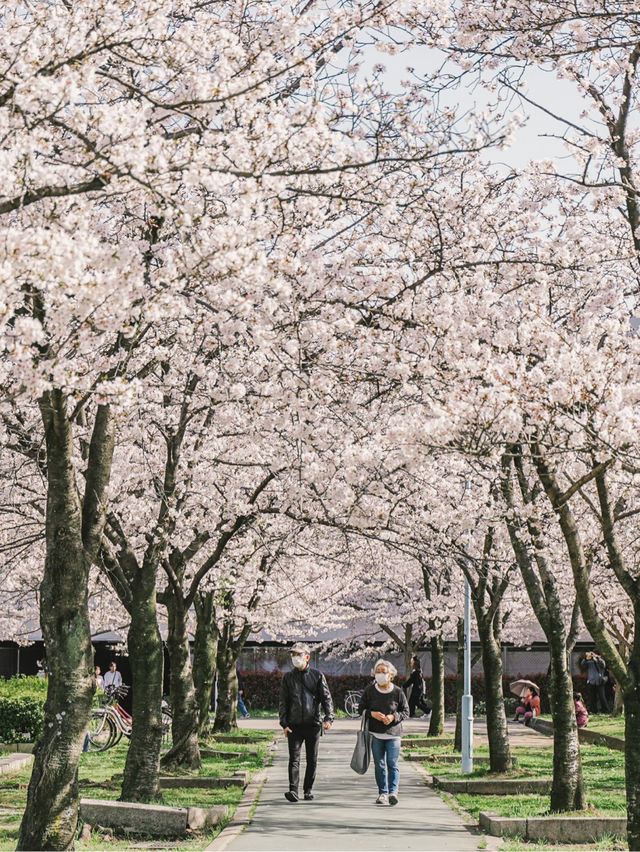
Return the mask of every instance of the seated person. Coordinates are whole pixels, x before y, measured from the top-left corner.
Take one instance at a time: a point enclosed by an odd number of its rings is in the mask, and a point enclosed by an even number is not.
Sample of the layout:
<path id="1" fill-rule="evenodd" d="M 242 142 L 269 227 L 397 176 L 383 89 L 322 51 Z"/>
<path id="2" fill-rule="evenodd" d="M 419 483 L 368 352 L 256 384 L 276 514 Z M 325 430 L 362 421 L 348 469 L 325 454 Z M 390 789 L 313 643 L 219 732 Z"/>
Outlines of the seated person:
<path id="1" fill-rule="evenodd" d="M 532 688 L 527 687 L 526 693 L 522 698 L 522 704 L 516 708 L 514 721 L 519 721 L 519 716 L 523 714 L 523 720 L 525 725 L 529 725 L 531 720 L 535 716 L 539 716 L 541 712 L 541 706 L 539 697 Z"/>
<path id="2" fill-rule="evenodd" d="M 575 704 L 575 711 L 577 726 L 580 728 L 586 727 L 588 723 L 588 712 L 581 693 L 577 692 L 574 692 L 573 696 Z"/>

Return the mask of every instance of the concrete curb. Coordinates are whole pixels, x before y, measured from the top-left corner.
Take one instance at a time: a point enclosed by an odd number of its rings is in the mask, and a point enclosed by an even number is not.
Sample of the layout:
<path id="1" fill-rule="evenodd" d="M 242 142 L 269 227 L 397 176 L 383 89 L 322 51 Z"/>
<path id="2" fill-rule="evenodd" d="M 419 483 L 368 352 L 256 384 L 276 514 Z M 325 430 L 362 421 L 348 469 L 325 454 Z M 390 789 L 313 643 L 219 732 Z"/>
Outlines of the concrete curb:
<path id="1" fill-rule="evenodd" d="M 582 843 L 592 843 L 606 836 L 626 837 L 626 817 L 564 817 L 558 816 L 518 818 L 506 818 L 487 812 L 479 812 L 479 826 L 494 836 L 519 836 L 528 841 L 538 841 L 542 840 L 554 843 Z"/>
<path id="2" fill-rule="evenodd" d="M 216 825 L 227 816 L 227 806 L 215 806 L 207 808 L 193 807 L 171 807 L 159 805 L 81 798 L 80 803 L 80 817 L 82 821 L 91 825 L 100 825 L 134 833 L 144 833 L 161 836 L 184 836 L 189 829 L 198 830 Z"/>
<path id="3" fill-rule="evenodd" d="M 268 768 L 259 770 L 245 789 L 241 800 L 229 824 L 225 826 L 215 839 L 205 848 L 205 852 L 221 852 L 237 837 L 241 834 L 244 829 L 251 821 L 250 814 L 254 805 L 258 800 L 267 777 Z"/>
<path id="4" fill-rule="evenodd" d="M 32 754 L 35 747 L 35 743 L 29 742 L 25 742 L 21 743 L 16 743 L 0 744 L 0 752 L 5 753 L 11 753 Z"/>
<path id="5" fill-rule="evenodd" d="M 466 793 L 474 795 L 513 795 L 533 793 L 545 794 L 551 792 L 552 782 L 551 778 L 473 779 L 452 779 L 442 776 L 433 776 L 433 782 L 434 786 L 446 792 L 455 793 Z"/>
<path id="6" fill-rule="evenodd" d="M 13 772 L 18 771 L 31 763 L 34 759 L 32 754 L 28 753 L 12 753 L 0 758 L 0 775 L 7 774 Z"/>
<path id="7" fill-rule="evenodd" d="M 234 839 L 240 835 L 245 828 L 251 821 L 251 812 L 254 806 L 258 801 L 267 777 L 269 766 L 265 767 L 257 772 L 245 788 L 243 795 L 230 821 L 210 844 L 205 848 L 204 852 L 222 852 Z M 271 754 L 277 749 L 278 739 L 276 735 L 269 744 L 268 749 Z M 273 756 L 269 762 L 273 763 Z"/>
<path id="8" fill-rule="evenodd" d="M 207 748 L 201 748 L 200 751 L 201 756 L 207 758 L 215 758 L 225 760 L 230 760 L 240 758 L 245 758 L 249 757 L 254 758 L 258 757 L 258 752 L 253 750 L 244 752 L 226 751 Z"/>
<path id="9" fill-rule="evenodd" d="M 432 746 L 444 746 L 448 745 L 453 747 L 454 743 L 454 738 L 441 736 L 442 737 L 415 737 L 413 738 L 407 737 L 403 739 L 402 745 L 404 749 L 420 748 Z"/>
<path id="10" fill-rule="evenodd" d="M 580 742 L 606 746 L 613 750 L 625 751 L 625 739 L 601 733 L 595 730 L 591 730 L 587 728 L 578 728 L 578 737 Z M 554 729 L 552 721 L 538 717 L 531 720 L 530 726 L 535 730 L 548 736 L 553 736 Z"/>

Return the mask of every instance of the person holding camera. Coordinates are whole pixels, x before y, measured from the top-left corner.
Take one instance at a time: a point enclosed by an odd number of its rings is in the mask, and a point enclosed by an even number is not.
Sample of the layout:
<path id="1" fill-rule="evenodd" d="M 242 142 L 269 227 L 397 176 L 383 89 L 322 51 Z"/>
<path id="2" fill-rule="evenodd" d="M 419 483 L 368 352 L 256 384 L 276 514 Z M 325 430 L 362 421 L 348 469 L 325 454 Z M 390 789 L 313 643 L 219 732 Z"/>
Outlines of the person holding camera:
<path id="1" fill-rule="evenodd" d="M 606 666 L 604 659 L 595 652 L 589 652 L 585 655 L 584 662 L 584 666 L 587 671 L 587 684 L 589 695 L 589 702 L 591 713 L 597 713 L 599 705 L 602 713 L 609 714 L 610 710 L 605 693 L 605 686 L 608 680 L 605 670 Z"/>

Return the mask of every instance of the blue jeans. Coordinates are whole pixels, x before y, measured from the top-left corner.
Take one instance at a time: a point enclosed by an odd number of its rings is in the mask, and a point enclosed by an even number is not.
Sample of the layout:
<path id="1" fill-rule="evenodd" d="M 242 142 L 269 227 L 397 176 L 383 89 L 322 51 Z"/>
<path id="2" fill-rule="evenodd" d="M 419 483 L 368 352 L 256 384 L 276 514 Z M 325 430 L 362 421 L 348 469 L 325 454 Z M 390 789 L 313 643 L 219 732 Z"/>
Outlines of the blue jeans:
<path id="1" fill-rule="evenodd" d="M 237 701 L 237 705 L 243 717 L 245 717 L 249 715 L 249 714 L 245 706 L 241 695 L 239 694 L 238 693 Z"/>
<path id="2" fill-rule="evenodd" d="M 398 762 L 400 754 L 401 744 L 401 738 L 387 739 L 379 739 L 372 735 L 372 755 L 374 763 L 375 776 L 380 794 L 397 793 L 399 786 L 399 773 Z"/>

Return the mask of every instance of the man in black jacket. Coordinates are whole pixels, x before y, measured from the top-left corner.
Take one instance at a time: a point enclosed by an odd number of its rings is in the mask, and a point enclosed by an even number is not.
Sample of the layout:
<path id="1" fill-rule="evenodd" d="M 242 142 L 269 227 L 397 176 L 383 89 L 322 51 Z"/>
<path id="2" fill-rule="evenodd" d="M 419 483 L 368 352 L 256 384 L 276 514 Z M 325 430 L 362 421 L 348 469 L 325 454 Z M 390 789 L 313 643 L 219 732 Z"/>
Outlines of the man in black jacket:
<path id="1" fill-rule="evenodd" d="M 289 802 L 299 801 L 299 768 L 302 743 L 305 743 L 306 769 L 303 784 L 304 800 L 310 800 L 314 798 L 311 791 L 315 780 L 319 740 L 323 730 L 329 730 L 334 719 L 333 703 L 325 677 L 321 672 L 309 667 L 310 649 L 306 644 L 298 643 L 291 649 L 292 661 L 295 668 L 284 675 L 281 686 L 279 708 L 280 724 L 288 741 L 289 753 L 289 789 L 284 795 Z M 325 716 L 321 717 L 321 706 Z"/>

